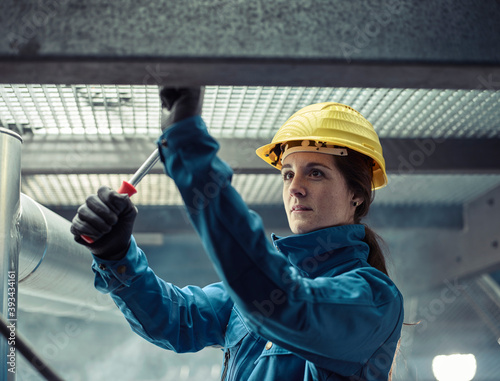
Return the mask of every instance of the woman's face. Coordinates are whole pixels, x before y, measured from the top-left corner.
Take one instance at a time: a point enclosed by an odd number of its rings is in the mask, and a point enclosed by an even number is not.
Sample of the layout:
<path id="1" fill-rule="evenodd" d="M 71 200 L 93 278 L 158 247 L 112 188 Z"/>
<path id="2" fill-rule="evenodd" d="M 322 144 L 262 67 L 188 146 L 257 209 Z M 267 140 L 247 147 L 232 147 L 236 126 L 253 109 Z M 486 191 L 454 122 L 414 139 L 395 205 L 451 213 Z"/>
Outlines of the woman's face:
<path id="1" fill-rule="evenodd" d="M 311 232 L 322 228 L 353 223 L 355 208 L 352 202 L 359 201 L 347 187 L 345 180 L 335 165 L 333 156 L 328 154 L 305 152 L 298 152 L 288 155 L 284 160 L 282 169 L 283 185 L 283 199 L 291 231 L 295 234 L 301 234 Z"/>

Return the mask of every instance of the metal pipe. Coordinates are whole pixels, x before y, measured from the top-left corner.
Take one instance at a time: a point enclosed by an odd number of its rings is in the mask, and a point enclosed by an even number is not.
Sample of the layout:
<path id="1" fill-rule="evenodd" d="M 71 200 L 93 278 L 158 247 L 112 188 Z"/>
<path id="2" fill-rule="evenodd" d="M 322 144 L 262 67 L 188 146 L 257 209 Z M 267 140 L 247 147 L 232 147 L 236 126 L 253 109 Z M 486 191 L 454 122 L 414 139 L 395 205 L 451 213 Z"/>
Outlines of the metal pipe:
<path id="1" fill-rule="evenodd" d="M 15 329 L 17 322 L 17 277 L 19 245 L 18 232 L 18 221 L 20 202 L 21 156 L 22 139 L 18 134 L 4 128 L 0 128 L 0 256 L 0 312 L 10 324 L 12 336 L 10 340 L 1 340 L 0 345 L 0 380 L 15 380 L 16 363 L 15 350 L 11 340 L 15 340 Z"/>

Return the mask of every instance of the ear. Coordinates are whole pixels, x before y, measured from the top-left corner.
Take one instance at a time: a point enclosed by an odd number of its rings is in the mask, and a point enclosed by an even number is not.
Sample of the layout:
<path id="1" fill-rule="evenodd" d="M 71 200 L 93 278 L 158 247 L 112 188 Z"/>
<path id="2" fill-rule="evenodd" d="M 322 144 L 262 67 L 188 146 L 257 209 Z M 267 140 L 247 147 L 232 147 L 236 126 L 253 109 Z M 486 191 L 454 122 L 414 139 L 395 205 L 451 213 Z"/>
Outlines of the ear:
<path id="1" fill-rule="evenodd" d="M 355 195 L 353 195 L 353 197 L 351 199 L 351 205 L 354 207 L 356 207 L 362 204 L 363 203 L 363 199 L 362 198 Z"/>

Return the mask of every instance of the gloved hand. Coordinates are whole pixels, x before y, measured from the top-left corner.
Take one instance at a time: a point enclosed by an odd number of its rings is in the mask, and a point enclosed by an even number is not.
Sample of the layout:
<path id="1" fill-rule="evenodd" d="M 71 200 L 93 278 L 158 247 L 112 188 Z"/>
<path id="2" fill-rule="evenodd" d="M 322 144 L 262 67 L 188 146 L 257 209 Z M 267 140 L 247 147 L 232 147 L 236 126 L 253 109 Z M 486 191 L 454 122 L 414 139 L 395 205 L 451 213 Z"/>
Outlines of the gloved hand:
<path id="1" fill-rule="evenodd" d="M 163 131 L 172 125 L 184 119 L 198 115 L 201 115 L 203 99 L 204 89 L 203 87 L 190 88 L 168 87 L 163 87 L 160 92 L 160 97 L 162 104 L 162 114 L 161 127 Z"/>
<path id="2" fill-rule="evenodd" d="M 72 221 L 71 230 L 75 237 L 75 241 L 88 247 L 92 253 L 104 259 L 117 260 L 124 257 L 130 245 L 133 226 L 137 214 L 137 210 L 127 195 L 121 194 L 105 186 L 101 186 L 96 195 L 92 195 L 87 198 L 85 204 L 81 205 Z M 83 239 L 80 235 L 85 235 L 93 239 L 94 243 L 90 244 Z"/>

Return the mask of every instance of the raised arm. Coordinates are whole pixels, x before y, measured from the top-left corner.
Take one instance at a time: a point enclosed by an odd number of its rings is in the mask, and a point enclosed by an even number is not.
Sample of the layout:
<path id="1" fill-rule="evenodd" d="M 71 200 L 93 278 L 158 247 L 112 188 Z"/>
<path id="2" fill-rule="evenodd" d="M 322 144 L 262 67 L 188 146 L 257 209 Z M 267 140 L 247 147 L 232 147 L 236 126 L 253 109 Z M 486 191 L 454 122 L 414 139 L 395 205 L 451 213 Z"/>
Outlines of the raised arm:
<path id="1" fill-rule="evenodd" d="M 391 337 L 389 333 L 396 332 L 402 318 L 401 297 L 389 278 L 375 270 L 369 268 L 354 272 L 347 276 L 311 279 L 300 274 L 283 255 L 279 254 L 265 236 L 261 219 L 247 207 L 239 195 L 231 185 L 232 172 L 230 167 L 217 157 L 218 143 L 210 136 L 204 123 L 200 116 L 193 116 L 168 126 L 158 142 L 161 156 L 166 172 L 175 182 L 182 196 L 191 220 L 231 297 L 244 314 L 248 324 L 259 334 L 319 365 L 327 367 L 332 359 L 364 362 Z M 397 343 L 391 343 L 392 350 Z"/>

